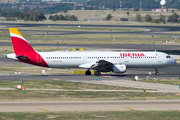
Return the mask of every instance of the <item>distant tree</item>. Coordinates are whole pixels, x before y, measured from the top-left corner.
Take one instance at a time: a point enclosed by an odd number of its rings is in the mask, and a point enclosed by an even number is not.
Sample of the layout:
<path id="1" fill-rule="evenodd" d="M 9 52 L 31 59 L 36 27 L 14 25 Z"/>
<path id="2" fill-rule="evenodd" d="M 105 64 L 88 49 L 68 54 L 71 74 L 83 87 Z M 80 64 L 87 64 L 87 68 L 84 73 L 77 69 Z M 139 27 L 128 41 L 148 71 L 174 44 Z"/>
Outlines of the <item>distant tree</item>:
<path id="1" fill-rule="evenodd" d="M 38 13 L 38 11 L 36 10 L 30 10 L 26 12 L 24 12 L 19 14 L 18 19 L 21 20 L 23 19 L 25 21 L 29 21 L 27 20 L 32 21 L 39 21 L 46 20 L 46 18 L 42 13 Z"/>
<path id="2" fill-rule="evenodd" d="M 174 13 L 168 17 L 168 22 L 178 22 L 178 18 L 180 17 L 179 14 L 175 13 Z"/>
<path id="3" fill-rule="evenodd" d="M 150 22 L 155 23 L 160 23 L 160 20 L 158 19 L 154 19 Z"/>
<path id="4" fill-rule="evenodd" d="M 49 20 L 52 20 L 53 18 L 53 16 L 51 14 L 49 17 Z"/>
<path id="5" fill-rule="evenodd" d="M 18 17 L 18 19 L 22 20 L 23 18 L 24 20 L 24 16 L 23 13 L 20 13 Z"/>
<path id="6" fill-rule="evenodd" d="M 46 20 L 46 16 L 45 18 L 44 14 L 40 13 L 39 15 L 38 13 L 38 18 L 40 21 L 45 20 Z"/>
<path id="7" fill-rule="evenodd" d="M 165 19 L 162 20 L 163 24 L 167 23 L 166 22 Z"/>
<path id="8" fill-rule="evenodd" d="M 171 14 L 168 18 L 168 22 L 174 22 L 172 15 Z"/>
<path id="9" fill-rule="evenodd" d="M 172 13 L 174 13 L 174 10 L 172 10 Z"/>
<path id="10" fill-rule="evenodd" d="M 55 21 L 64 20 L 74 21 L 78 21 L 78 18 L 73 15 L 67 16 L 59 15 L 55 14 L 57 15 L 51 16 L 53 15 L 49 16 L 49 20 Z"/>
<path id="11" fill-rule="evenodd" d="M 111 20 L 112 16 L 111 14 L 108 14 L 106 18 L 106 20 Z"/>
<path id="12" fill-rule="evenodd" d="M 164 23 L 164 25 L 166 21 L 165 20 L 166 17 L 164 15 L 160 15 L 159 20 L 159 21 Z"/>
<path id="13" fill-rule="evenodd" d="M 139 11 L 139 7 L 137 7 L 139 6 L 135 7 L 133 11 Z"/>
<path id="14" fill-rule="evenodd" d="M 64 13 L 67 13 L 69 11 L 66 9 L 64 9 Z"/>
<path id="15" fill-rule="evenodd" d="M 150 14 L 147 14 L 145 17 L 145 21 L 147 22 L 151 22 L 153 19 Z"/>
<path id="16" fill-rule="evenodd" d="M 120 21 L 128 21 L 128 18 L 121 18 Z"/>
<path id="17" fill-rule="evenodd" d="M 142 18 L 140 14 L 136 14 L 136 21 L 137 21 L 141 22 L 142 20 Z"/>
<path id="18" fill-rule="evenodd" d="M 113 10 L 114 13 L 115 9 L 115 7 Z"/>
<path id="19" fill-rule="evenodd" d="M 33 21 L 38 21 L 39 19 L 37 15 L 34 15 L 33 17 Z"/>
<path id="20" fill-rule="evenodd" d="M 64 16 L 63 15 L 59 15 L 59 19 L 62 20 L 66 20 Z"/>
<path id="21" fill-rule="evenodd" d="M 127 15 L 129 15 L 129 11 L 127 11 Z"/>
<path id="22" fill-rule="evenodd" d="M 180 12 L 180 7 L 179 10 Z"/>

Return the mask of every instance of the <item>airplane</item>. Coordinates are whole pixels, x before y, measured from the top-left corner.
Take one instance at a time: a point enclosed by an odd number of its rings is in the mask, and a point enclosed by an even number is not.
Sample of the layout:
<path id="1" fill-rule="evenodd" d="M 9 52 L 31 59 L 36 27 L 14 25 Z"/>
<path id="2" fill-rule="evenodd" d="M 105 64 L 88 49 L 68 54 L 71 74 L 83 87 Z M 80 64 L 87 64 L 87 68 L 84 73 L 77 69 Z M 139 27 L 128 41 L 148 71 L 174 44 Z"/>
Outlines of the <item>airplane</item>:
<path id="1" fill-rule="evenodd" d="M 128 51 L 124 52 L 100 51 L 101 52 L 95 51 L 87 51 L 73 52 L 75 51 L 69 52 L 39 52 L 33 49 L 26 39 L 24 38 L 17 28 L 9 28 L 9 30 L 14 50 L 14 53 L 10 54 L 9 53 L 6 57 L 11 59 L 18 60 L 22 62 L 26 63 L 43 67 L 56 68 L 79 68 L 86 69 L 85 75 L 91 75 L 91 70 L 95 70 L 95 76 L 100 76 L 102 71 L 103 72 L 125 73 L 128 68 L 155 68 L 155 74 L 157 75 L 159 74 L 158 69 L 164 67 L 168 67 L 176 64 L 176 60 L 172 58 L 167 54 L 162 52 L 152 51 L 142 51 L 130 52 Z"/>

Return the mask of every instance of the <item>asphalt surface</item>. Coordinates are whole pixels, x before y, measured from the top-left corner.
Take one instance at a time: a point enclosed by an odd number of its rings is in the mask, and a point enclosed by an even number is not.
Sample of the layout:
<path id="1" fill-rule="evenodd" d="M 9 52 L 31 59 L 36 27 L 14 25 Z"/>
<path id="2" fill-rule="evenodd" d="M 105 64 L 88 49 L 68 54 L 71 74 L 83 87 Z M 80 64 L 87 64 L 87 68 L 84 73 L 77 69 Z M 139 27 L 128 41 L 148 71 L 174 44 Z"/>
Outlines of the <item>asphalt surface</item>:
<path id="1" fill-rule="evenodd" d="M 179 51 L 180 49 L 180 45 L 161 44 L 54 44 L 48 43 L 50 44 L 44 43 L 32 43 L 29 45 L 36 46 L 41 46 L 48 47 L 46 46 L 55 47 L 60 47 L 77 48 L 85 48 L 89 49 L 106 50 L 120 50 L 118 51 L 125 50 L 148 50 L 155 51 L 153 50 L 164 51 Z M 0 45 L 3 46 L 10 46 L 13 44 L 10 42 L 0 42 Z"/>
<path id="2" fill-rule="evenodd" d="M 43 24 L 38 23 L 34 24 L 22 23 L 0 23 L 0 26 L 3 26 L 5 28 L 10 28 L 15 27 L 17 28 L 22 27 L 26 27 L 30 28 L 31 27 L 46 27 L 50 26 L 61 27 L 79 27 L 77 26 L 86 27 L 94 27 L 99 28 L 97 27 L 106 28 L 133 28 L 140 29 L 144 29 L 147 31 L 137 32 L 111 32 L 93 31 L 65 31 L 47 30 L 20 30 L 20 32 L 31 32 L 42 33 L 49 32 L 49 34 L 56 35 L 64 35 L 81 34 L 110 34 L 127 35 L 143 35 L 160 36 L 176 36 L 180 37 L 180 35 L 179 34 L 163 33 L 166 32 L 173 32 L 180 31 L 180 26 L 151 26 L 133 25 L 94 25 L 74 24 Z M 8 31 L 8 29 L 0 29 L 0 31 Z"/>
<path id="3" fill-rule="evenodd" d="M 133 32 L 108 32 L 104 31 L 106 32 L 100 31 L 63 31 L 57 30 L 59 31 L 55 30 L 19 30 L 21 33 L 26 32 L 30 32 L 39 33 L 41 36 L 43 32 L 43 35 L 47 33 L 48 31 L 48 35 L 69 35 L 84 34 L 104 34 L 108 35 L 106 34 L 111 35 L 139 35 L 154 36 L 175 36 L 179 38 L 180 36 L 179 34 L 168 33 L 160 32 L 156 32 L 152 31 L 154 32 L 149 31 L 135 32 L 137 31 Z M 10 31 L 7 29 L 0 29 L 0 31 Z M 36 35 L 38 35 L 37 33 Z"/>
<path id="4" fill-rule="evenodd" d="M 0 112 L 5 112 L 24 111 L 22 112 L 29 111 L 109 111 L 113 110 L 117 111 L 132 110 L 180 110 L 180 100 L 136 100 L 134 101 L 128 100 L 124 101 L 73 101 L 57 102 L 53 101 L 49 102 L 8 102 L 1 102 L 0 105 Z"/>
<path id="5" fill-rule="evenodd" d="M 17 27 L 15 28 L 24 27 L 44 27 L 53 26 L 58 27 L 56 26 L 61 27 L 59 26 L 68 27 L 79 27 L 77 26 L 86 27 L 102 27 L 106 28 L 104 27 L 108 28 L 106 27 L 111 28 L 133 28 L 146 29 L 150 29 L 150 31 L 155 32 L 160 32 L 175 31 L 180 31 L 180 26 L 154 26 L 138 25 L 93 25 L 89 24 L 91 25 L 77 24 L 47 24 L 49 23 L 45 24 L 37 23 L 33 24 L 29 23 L 0 23 L 0 26 L 5 26 L 3 27 L 8 28 Z"/>
<path id="6" fill-rule="evenodd" d="M 154 75 L 155 71 L 155 69 L 153 68 L 137 68 L 139 69 L 133 68 L 128 68 L 126 74 L 103 74 L 100 78 L 99 76 L 99 80 L 107 80 L 111 79 L 112 80 L 129 79 L 133 78 L 138 75 L 139 77 L 139 79 L 143 79 L 147 78 L 148 75 L 149 77 L 149 72 L 153 73 L 152 74 L 151 77 L 161 79 L 169 79 L 173 78 L 178 79 L 180 76 L 180 64 L 177 63 L 176 65 L 168 67 L 163 68 L 159 68 L 159 71 L 160 75 Z M 45 75 L 8 75 L 0 75 L 0 81 L 3 80 L 19 80 L 22 78 L 25 80 L 50 80 L 54 78 L 56 79 L 69 80 L 95 80 L 96 78 L 96 76 L 74 75 L 68 75 L 70 74 L 62 75 L 48 75 L 49 74 Z M 0 55 L 0 66 L 7 65 L 13 65 L 28 66 L 32 66 L 32 65 L 9 59 L 5 58 L 5 56 L 4 55 Z M 23 71 L 21 72 L 25 72 L 27 71 Z M 20 72 L 22 71 L 20 70 L 19 70 Z"/>

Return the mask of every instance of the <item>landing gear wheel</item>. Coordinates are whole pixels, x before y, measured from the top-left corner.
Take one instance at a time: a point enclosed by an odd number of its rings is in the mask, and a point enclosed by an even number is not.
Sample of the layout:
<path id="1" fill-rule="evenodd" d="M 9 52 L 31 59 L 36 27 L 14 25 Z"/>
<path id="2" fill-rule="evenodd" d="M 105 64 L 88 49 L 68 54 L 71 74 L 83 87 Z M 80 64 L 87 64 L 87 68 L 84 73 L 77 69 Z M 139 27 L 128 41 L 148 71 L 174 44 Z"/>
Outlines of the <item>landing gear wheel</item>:
<path id="1" fill-rule="evenodd" d="M 156 70 L 155 75 L 159 75 L 158 68 L 155 68 L 155 72 Z"/>
<path id="2" fill-rule="evenodd" d="M 91 75 L 91 71 L 87 70 L 85 73 L 85 75 Z"/>
<path id="3" fill-rule="evenodd" d="M 101 76 L 101 72 L 97 71 L 95 72 L 95 76 Z"/>
<path id="4" fill-rule="evenodd" d="M 159 72 L 156 72 L 158 73 L 154 73 L 157 75 L 159 75 Z"/>

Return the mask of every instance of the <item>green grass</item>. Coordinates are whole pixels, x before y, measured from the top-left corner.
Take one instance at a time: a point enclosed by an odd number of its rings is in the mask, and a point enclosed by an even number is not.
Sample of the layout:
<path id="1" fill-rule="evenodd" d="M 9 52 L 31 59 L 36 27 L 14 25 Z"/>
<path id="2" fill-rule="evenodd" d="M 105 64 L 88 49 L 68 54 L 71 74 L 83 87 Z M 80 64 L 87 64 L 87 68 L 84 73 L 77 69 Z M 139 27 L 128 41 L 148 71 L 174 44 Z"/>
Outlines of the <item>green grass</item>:
<path id="1" fill-rule="evenodd" d="M 92 35 L 94 34 L 86 35 L 50 35 L 52 34 L 46 35 L 45 36 L 46 32 L 33 33 L 29 32 L 22 32 L 22 35 L 27 39 L 29 43 L 42 43 L 47 44 L 45 43 L 60 44 L 161 44 L 163 40 L 164 41 L 174 41 L 174 39 L 170 36 L 147 36 L 129 35 L 105 35 Z M 71 27 L 38 27 L 36 28 L 31 28 L 29 29 L 35 30 L 45 30 L 43 29 L 50 30 L 81 30 L 85 28 Z M 109 31 L 110 34 L 110 30 L 117 31 L 138 31 L 140 30 L 129 28 L 91 28 L 89 27 L 84 29 L 89 30 Z M 3 42 L 11 42 L 9 34 L 10 33 L 5 31 L 0 33 L 0 41 Z M 180 41 L 179 39 L 174 42 L 180 44 Z M 22 28 L 24 29 L 28 29 L 29 28 Z M 53 42 L 52 40 L 53 38 Z"/>
<path id="2" fill-rule="evenodd" d="M 129 88 L 117 86 L 105 85 L 101 85 L 88 83 L 74 82 L 65 81 L 57 80 L 50 80 L 48 81 L 26 81 L 22 82 L 18 81 L 1 81 L 0 86 L 0 88 L 14 88 L 16 84 L 17 85 L 24 85 L 26 89 L 28 88 L 32 88 L 53 89 L 58 89 L 67 90 L 69 91 L 41 90 L 0 90 L 0 101 L 49 101 L 54 100 L 52 101 L 72 100 L 110 100 L 111 98 L 124 99 L 135 100 L 139 100 L 144 99 L 142 100 L 159 99 L 180 99 L 180 95 L 178 94 L 173 94 L 172 96 L 168 96 L 168 94 L 155 93 L 151 92 L 130 92 L 110 91 L 74 91 L 77 90 L 93 89 L 102 90 L 139 90 L 136 88 Z"/>
<path id="3" fill-rule="evenodd" d="M 138 36 L 132 35 L 134 36 L 128 35 L 107 35 L 31 35 L 24 35 L 24 36 L 28 41 L 30 43 L 42 43 L 47 44 L 45 43 L 52 44 L 159 44 L 164 43 L 161 41 L 173 41 L 178 44 L 180 43 L 180 39 L 179 39 L 175 41 L 174 40 L 171 36 Z M 0 41 L 3 42 L 11 42 L 10 37 L 6 36 L 2 36 Z M 53 42 L 52 40 L 53 38 Z"/>
<path id="4" fill-rule="evenodd" d="M 170 111 L 83 111 L 67 112 L 69 111 L 63 112 L 22 112 L 1 112 L 0 115 L 0 119 L 7 120 L 48 120 L 176 120 L 180 119 L 180 111 L 178 110 L 174 111 L 168 110 Z"/>
<path id="5" fill-rule="evenodd" d="M 76 82 L 65 81 L 59 80 L 42 80 L 40 81 L 22 81 L 24 82 L 16 81 L 1 81 L 0 84 L 0 88 L 14 88 L 15 85 L 19 84 L 23 85 L 27 88 L 35 88 L 52 89 L 56 89 L 73 90 L 87 89 L 91 89 L 108 90 L 141 90 L 137 88 L 124 87 L 116 86 L 106 85 L 100 84 L 102 85 L 88 83 Z"/>
<path id="6" fill-rule="evenodd" d="M 108 100 L 117 99 L 122 100 L 126 99 L 131 100 L 148 100 L 167 99 L 180 99 L 180 95 L 178 94 L 173 94 L 172 96 L 168 96 L 168 94 L 155 93 L 149 92 L 123 92 L 115 91 L 117 92 L 101 91 L 96 92 L 94 91 L 58 91 L 40 90 L 0 90 L 0 101 L 4 102 L 7 101 L 55 101 L 82 100 Z"/>
<path id="7" fill-rule="evenodd" d="M 180 85 L 180 79 L 178 80 L 169 80 L 157 79 L 154 79 L 150 80 L 142 80 L 142 82 L 146 82 L 155 83 L 168 84 L 176 85 Z"/>

